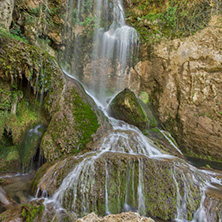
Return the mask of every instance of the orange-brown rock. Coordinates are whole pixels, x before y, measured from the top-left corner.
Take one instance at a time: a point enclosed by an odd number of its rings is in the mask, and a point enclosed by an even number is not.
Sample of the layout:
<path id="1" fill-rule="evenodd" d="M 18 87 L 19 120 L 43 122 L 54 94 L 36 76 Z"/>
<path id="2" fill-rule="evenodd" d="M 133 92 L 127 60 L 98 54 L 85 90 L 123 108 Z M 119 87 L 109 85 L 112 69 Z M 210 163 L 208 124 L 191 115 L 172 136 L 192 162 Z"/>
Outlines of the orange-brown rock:
<path id="1" fill-rule="evenodd" d="M 152 104 L 157 108 L 159 117 L 161 121 L 166 127 L 176 138 L 181 148 L 188 155 L 195 155 L 200 157 L 222 161 L 222 117 L 222 16 L 214 16 L 208 27 L 192 36 L 184 39 L 177 39 L 166 42 L 162 42 L 154 46 L 152 55 L 149 61 L 140 62 L 135 66 L 135 70 L 139 77 L 140 91 L 146 91 L 152 99 Z"/>

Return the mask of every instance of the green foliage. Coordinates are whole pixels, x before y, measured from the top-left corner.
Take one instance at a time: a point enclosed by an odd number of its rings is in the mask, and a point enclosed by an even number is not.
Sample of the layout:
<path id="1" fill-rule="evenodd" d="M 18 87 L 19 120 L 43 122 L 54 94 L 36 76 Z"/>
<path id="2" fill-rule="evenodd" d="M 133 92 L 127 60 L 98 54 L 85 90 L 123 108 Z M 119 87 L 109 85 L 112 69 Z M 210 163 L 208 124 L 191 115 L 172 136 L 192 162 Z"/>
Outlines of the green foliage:
<path id="1" fill-rule="evenodd" d="M 128 17 L 128 21 L 136 28 L 141 35 L 142 39 L 146 42 L 152 43 L 157 42 L 162 38 L 171 38 L 185 37 L 193 34 L 199 30 L 206 27 L 212 15 L 220 13 L 222 10 L 222 1 L 218 0 L 206 1 L 208 0 L 197 0 L 193 1 L 189 0 L 176 0 L 168 1 L 164 0 L 160 1 L 148 0 L 142 0 L 139 2 L 137 2 L 137 6 L 133 5 L 128 9 L 127 13 Z"/>
<path id="2" fill-rule="evenodd" d="M 39 205 L 40 204 L 36 205 L 36 204 L 34 205 L 30 204 L 26 204 L 22 206 L 22 216 L 24 221 L 29 222 L 33 222 L 35 218 L 42 214 L 42 212 L 43 212 L 45 208 L 43 204 Z"/>
<path id="3" fill-rule="evenodd" d="M 27 39 L 23 36 L 18 28 L 18 26 L 14 26 L 17 28 L 13 29 L 12 29 L 11 33 L 5 29 L 1 27 L 0 28 L 0 36 L 7 38 L 10 38 L 15 39 L 19 41 L 24 41 L 22 42 L 28 43 Z"/>
<path id="4" fill-rule="evenodd" d="M 167 4 L 167 6 L 166 11 L 162 13 L 161 19 L 160 21 L 161 31 L 167 36 L 174 37 L 178 37 L 189 36 L 190 34 L 194 34 L 197 31 L 207 26 L 211 16 L 211 8 L 207 2 L 196 3 L 190 4 L 190 2 L 186 0 L 176 1 L 178 0 L 174 0 Z"/>

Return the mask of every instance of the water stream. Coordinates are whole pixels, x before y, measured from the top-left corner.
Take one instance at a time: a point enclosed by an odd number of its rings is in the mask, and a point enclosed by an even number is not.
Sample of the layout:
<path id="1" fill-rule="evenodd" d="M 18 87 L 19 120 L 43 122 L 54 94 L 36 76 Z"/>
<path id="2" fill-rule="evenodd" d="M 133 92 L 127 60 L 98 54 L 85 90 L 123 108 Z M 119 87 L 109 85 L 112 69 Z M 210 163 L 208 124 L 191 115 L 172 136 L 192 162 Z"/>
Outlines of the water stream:
<path id="1" fill-rule="evenodd" d="M 62 182 L 58 190 L 49 198 L 44 199 L 46 207 L 53 202 L 57 209 L 65 209 L 75 213 L 77 217 L 85 216 L 93 211 L 101 215 L 126 211 L 135 211 L 143 215 L 149 215 L 149 201 L 146 200 L 152 197 L 146 194 L 150 191 L 146 188 L 152 185 L 146 180 L 150 180 L 148 170 L 153 165 L 157 165 L 157 169 L 162 172 L 162 166 L 166 167 L 169 172 L 166 181 L 172 183 L 172 192 L 176 202 L 176 208 L 172 213 L 176 221 L 190 221 L 192 216 L 188 216 L 192 210 L 193 218 L 193 222 L 202 222 L 206 221 L 202 215 L 207 213 L 209 209 L 204 205 L 205 197 L 205 191 L 213 181 L 221 187 L 222 183 L 220 179 L 216 180 L 208 173 L 197 169 L 184 161 L 169 155 L 163 154 L 149 142 L 145 136 L 136 127 L 107 116 L 112 126 L 113 130 L 104 137 L 98 150 L 94 151 L 75 157 L 80 160 Z M 162 175 L 154 171 L 154 180 L 159 180 L 167 175 Z M 161 199 L 157 194 L 156 205 L 161 204 Z M 167 202 L 168 191 L 164 191 L 166 196 Z M 41 190 L 43 194 L 48 191 Z M 159 182 L 164 184 L 164 180 Z"/>
<path id="2" fill-rule="evenodd" d="M 217 217 L 221 222 L 222 216 L 212 215 L 206 205 L 206 190 L 214 181 L 221 188 L 222 183 L 220 179 L 215 181 L 214 176 L 193 167 L 183 160 L 173 156 L 164 154 L 151 144 L 138 128 L 121 121 L 109 117 L 105 111 L 104 103 L 109 95 L 107 89 L 114 94 L 127 85 L 127 76 L 132 65 L 134 56 L 139 44 L 139 37 L 135 29 L 126 25 L 124 18 L 124 11 L 120 0 L 113 1 L 103 0 L 92 1 L 84 0 L 67 0 L 67 17 L 66 15 L 65 37 L 67 41 L 66 49 L 62 59 L 64 72 L 71 77 L 75 77 L 83 83 L 91 94 L 96 97 L 95 101 L 100 101 L 98 106 L 102 108 L 112 127 L 111 131 L 105 134 L 100 140 L 100 145 L 97 150 L 78 156 L 74 157 L 75 162 L 73 168 L 63 180 L 58 189 L 49 197 L 45 197 L 49 192 L 46 185 L 43 191 L 40 186 L 36 197 L 42 194 L 45 199 L 46 208 L 52 202 L 57 209 L 65 209 L 80 217 L 93 211 L 100 215 L 125 211 L 135 211 L 143 215 L 151 215 L 155 211 L 157 217 L 174 219 L 178 221 L 191 221 L 198 222 L 213 221 Z M 86 29 L 85 24 L 88 20 L 89 25 L 92 21 L 94 31 L 87 49 L 87 54 L 85 50 L 84 33 Z M 162 131 L 162 133 L 176 150 L 181 153 L 168 134 Z M 46 174 L 42 181 L 47 181 Z"/>
<path id="3" fill-rule="evenodd" d="M 79 0 L 76 2 L 72 0 L 68 0 L 67 5 L 67 11 L 64 34 L 66 40 L 66 48 L 63 56 L 61 59 L 61 64 L 64 69 L 83 83 L 88 90 L 100 100 L 104 105 L 107 97 L 120 90 L 125 86 L 129 77 L 129 72 L 137 53 L 139 45 L 139 36 L 135 29 L 125 24 L 123 5 L 122 5 L 121 0 L 114 1 L 110 0 L 95 0 L 91 1 L 87 0 Z"/>

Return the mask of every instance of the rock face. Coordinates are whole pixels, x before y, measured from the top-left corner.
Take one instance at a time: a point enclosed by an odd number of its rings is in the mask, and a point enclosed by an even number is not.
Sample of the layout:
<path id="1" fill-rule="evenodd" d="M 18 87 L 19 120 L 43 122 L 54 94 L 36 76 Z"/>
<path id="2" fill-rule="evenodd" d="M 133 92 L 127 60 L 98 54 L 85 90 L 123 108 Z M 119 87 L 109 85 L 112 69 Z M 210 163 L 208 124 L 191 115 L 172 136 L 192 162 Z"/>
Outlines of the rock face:
<path id="1" fill-rule="evenodd" d="M 9 34 L 7 32 L 1 33 L 0 32 L 0 37 L 1 50 L 0 51 L 0 84 L 1 88 L 0 95 L 0 149 L 1 151 L 0 160 L 1 169 L 12 171 L 19 170 L 20 152 L 19 146 L 25 133 L 34 125 L 39 124 L 37 123 L 48 124 L 43 112 L 36 112 L 35 108 L 39 108 L 40 97 L 36 95 L 45 94 L 41 83 L 37 81 L 37 76 L 40 74 L 41 64 L 40 58 L 44 58 L 48 68 L 48 72 L 52 72 L 54 69 L 52 59 L 48 54 L 35 47 L 26 44 L 15 39 L 11 39 Z M 26 90 L 28 84 L 30 91 Z M 31 87 L 33 91 L 31 93 Z"/>
<path id="2" fill-rule="evenodd" d="M 14 204 L 14 202 L 6 193 L 2 188 L 1 186 L 0 189 L 0 204 L 5 205 L 3 206 L 7 206 L 13 204 Z"/>
<path id="3" fill-rule="evenodd" d="M 165 126 L 175 137 L 181 148 L 188 155 L 193 156 L 199 156 L 219 161 L 222 159 L 222 100 L 222 58 L 221 54 L 222 44 L 222 16 L 213 17 L 208 27 L 196 34 L 182 40 L 177 39 L 170 41 L 161 43 L 153 47 L 153 52 L 151 60 L 138 63 L 135 69 L 140 79 L 140 90 L 148 93 L 152 103 L 158 110 L 160 120 Z"/>
<path id="4" fill-rule="evenodd" d="M 150 218 L 148 218 L 139 216 L 139 214 L 131 212 L 126 212 L 128 213 L 123 213 L 115 215 L 109 215 L 102 218 L 98 217 L 95 213 L 92 213 L 86 216 L 81 219 L 78 219 L 77 222 L 124 222 L 128 221 L 133 222 L 138 222 L 142 221 L 147 222 L 153 222 L 155 221 Z"/>
<path id="5" fill-rule="evenodd" d="M 0 140 L 0 150 L 14 145 L 18 148 L 21 142 L 23 135 L 34 125 L 40 123 L 48 125 L 48 129 L 42 140 L 41 145 L 44 155 L 47 160 L 53 160 L 58 157 L 71 153 L 75 153 L 84 148 L 87 143 L 92 140 L 91 135 L 95 133 L 100 123 L 104 122 L 104 118 L 92 99 L 86 93 L 80 84 L 71 78 L 65 77 L 55 61 L 50 55 L 39 48 L 14 39 L 6 32 L 0 34 L 1 54 L 0 63 L 0 86 L 2 86 L 0 93 Z M 14 156 L 9 158 L 8 154 L 0 158 L 3 159 L 15 160 Z M 22 153 L 22 158 L 27 165 L 26 157 Z M 29 153 L 26 149 L 25 154 Z M 27 90 L 27 85 L 30 90 Z"/>
<path id="6" fill-rule="evenodd" d="M 11 26 L 12 19 L 12 15 L 14 7 L 14 0 L 0 0 L 0 26 L 2 26 L 7 29 L 9 29 L 10 24 Z"/>
<path id="7" fill-rule="evenodd" d="M 90 98 L 88 96 L 80 85 L 76 81 L 68 77 L 63 79 L 63 83 L 61 88 L 55 89 L 46 99 L 46 101 L 50 101 L 48 105 L 50 107 L 50 111 L 52 118 L 49 124 L 47 131 L 42 140 L 41 145 L 44 155 L 47 160 L 51 161 L 63 155 L 66 155 L 70 153 L 74 153 L 78 152 L 83 149 L 88 142 L 90 142 L 92 134 L 96 133 L 99 126 L 99 121 L 95 112 L 97 112 L 99 118 L 100 113 L 97 109 L 94 101 Z M 94 105 L 94 109 L 90 105 Z M 51 105 L 53 108 L 51 111 Z M 53 97 L 55 98 L 53 102 Z M 60 92 L 58 95 L 58 91 Z"/>
<path id="8" fill-rule="evenodd" d="M 110 115 L 117 119 L 123 120 L 128 123 L 136 126 L 141 129 L 145 129 L 149 127 L 154 127 L 158 124 L 157 123 L 154 116 L 150 113 L 149 119 L 148 116 L 145 110 L 139 102 L 133 92 L 126 88 L 115 97 L 111 102 L 109 106 L 109 109 Z"/>
<path id="9" fill-rule="evenodd" d="M 35 0 L 23 0 L 21 1 L 15 1 L 15 10 L 13 14 L 13 24 L 10 30 L 14 33 L 18 34 L 26 39 L 30 43 L 38 46 L 42 48 L 52 54 L 54 54 L 52 48 L 56 50 L 61 49 L 62 39 L 62 35 L 61 31 L 63 27 L 64 20 L 65 14 L 65 0 L 51 0 L 47 1 Z"/>

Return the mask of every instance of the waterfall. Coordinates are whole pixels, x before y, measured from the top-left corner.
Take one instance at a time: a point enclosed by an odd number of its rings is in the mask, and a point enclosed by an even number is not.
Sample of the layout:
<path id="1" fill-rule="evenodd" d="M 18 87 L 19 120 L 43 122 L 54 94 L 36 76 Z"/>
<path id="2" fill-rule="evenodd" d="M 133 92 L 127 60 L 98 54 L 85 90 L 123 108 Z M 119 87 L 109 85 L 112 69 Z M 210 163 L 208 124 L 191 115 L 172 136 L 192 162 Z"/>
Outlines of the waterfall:
<path id="1" fill-rule="evenodd" d="M 135 29 L 125 24 L 124 16 L 124 11 L 120 0 L 115 1 L 105 0 L 96 0 L 92 1 L 86 0 L 78 0 L 77 4 L 74 0 L 67 0 L 67 14 L 65 23 L 64 34 L 66 41 L 66 47 L 61 60 L 63 69 L 75 76 L 87 87 L 91 94 L 95 95 L 104 105 L 108 96 L 109 97 L 120 90 L 127 85 L 127 79 L 129 79 L 129 72 L 137 53 L 139 45 L 139 36 Z"/>
<path id="2" fill-rule="evenodd" d="M 172 156 L 163 154 L 151 144 L 143 134 L 136 127 L 115 119 L 109 117 L 109 121 L 112 125 L 112 130 L 101 138 L 99 149 L 77 156 L 73 157 L 75 161 L 72 169 L 68 175 L 64 178 L 60 186 L 50 198 L 45 198 L 45 204 L 46 206 L 52 202 L 60 209 L 65 209 L 75 213 L 79 217 L 95 212 L 100 215 L 113 213 L 119 213 L 123 211 L 135 211 L 143 215 L 151 215 L 153 208 L 153 204 L 159 207 L 160 215 L 165 213 L 168 202 L 176 202 L 176 208 L 168 209 L 176 221 L 190 221 L 192 217 L 190 211 L 194 213 L 193 222 L 202 221 L 202 212 L 208 211 L 203 203 L 205 199 L 204 197 L 206 188 L 210 183 L 213 177 L 208 174 L 193 167 L 184 161 Z M 163 191 L 165 187 L 155 187 L 158 189 L 150 195 L 152 185 L 159 183 L 164 186 L 164 182 L 172 184 L 172 190 L 167 190 Z M 152 170 L 154 174 L 150 177 L 146 177 L 147 171 Z M 42 190 L 42 197 L 46 193 L 48 189 L 46 184 L 46 191 Z M 168 199 L 172 195 L 175 200 Z M 213 182 L 220 183 L 222 182 L 219 180 Z M 151 168 L 155 167 L 156 171 Z M 156 194 L 156 197 L 151 196 Z M 201 195 L 203 199 L 200 199 Z M 40 194 L 39 188 L 38 193 Z"/>
<path id="3" fill-rule="evenodd" d="M 47 182 L 47 173 L 43 178 L 45 185 L 38 188 L 36 197 L 42 193 L 46 206 L 53 202 L 57 209 L 65 209 L 81 217 L 93 211 L 100 215 L 125 211 L 135 211 L 141 214 L 151 216 L 155 209 L 155 216 L 165 219 L 174 219 L 178 221 L 206 221 L 201 214 L 207 215 L 205 190 L 213 180 L 212 176 L 191 166 L 183 160 L 176 157 L 164 154 L 153 145 L 149 141 L 138 128 L 121 121 L 109 117 L 104 108 L 107 97 L 124 88 L 139 44 L 139 37 L 136 31 L 125 23 L 124 16 L 124 11 L 120 0 L 113 1 L 105 0 L 80 0 L 76 1 L 67 0 L 67 12 L 65 20 L 64 36 L 66 40 L 66 45 L 64 53 L 61 59 L 61 64 L 66 74 L 75 77 L 82 82 L 89 92 L 100 101 L 99 105 L 103 110 L 112 128 L 100 138 L 95 150 L 73 157 L 72 167 L 69 172 L 60 183 L 58 189 L 50 196 L 50 186 Z M 170 135 L 161 130 L 163 135 L 178 152 L 182 154 Z M 91 34 L 89 27 L 93 30 Z M 58 172 L 54 172 L 55 177 Z M 163 185 L 167 183 L 168 187 Z M 221 183 L 220 179 L 217 183 Z"/>

